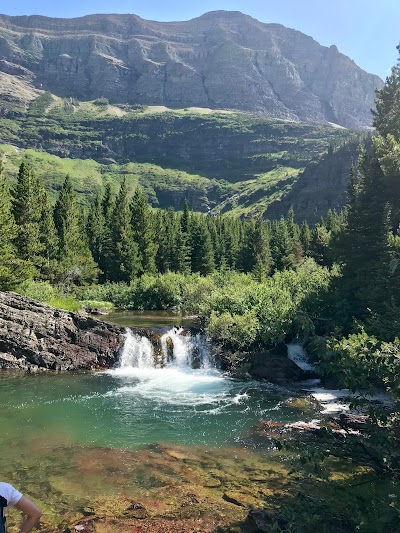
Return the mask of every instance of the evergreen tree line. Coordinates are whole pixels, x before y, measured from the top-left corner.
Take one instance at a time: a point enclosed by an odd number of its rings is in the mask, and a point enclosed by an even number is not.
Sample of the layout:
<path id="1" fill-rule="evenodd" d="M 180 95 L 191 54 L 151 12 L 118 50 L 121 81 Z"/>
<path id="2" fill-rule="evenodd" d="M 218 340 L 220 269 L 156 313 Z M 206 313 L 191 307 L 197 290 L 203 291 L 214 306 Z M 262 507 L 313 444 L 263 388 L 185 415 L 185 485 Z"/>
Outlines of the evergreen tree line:
<path id="1" fill-rule="evenodd" d="M 4 174 L 0 178 L 0 219 L 1 239 L 0 244 L 1 284 L 4 289 L 14 286 L 27 277 L 59 283 L 128 282 L 141 275 L 171 272 L 209 274 L 216 270 L 230 269 L 254 274 L 259 278 L 296 265 L 308 254 L 322 263 L 329 232 L 337 224 L 338 214 L 329 213 L 326 224 L 322 222 L 311 230 L 305 222 L 301 227 L 295 223 L 293 211 L 289 212 L 287 217 L 269 223 L 261 219 L 245 220 L 227 216 L 217 217 L 191 212 L 186 201 L 182 212 L 153 210 L 150 206 L 143 190 L 138 187 L 130 199 L 126 182 L 122 182 L 117 194 L 113 194 L 111 187 L 107 185 L 102 195 L 98 195 L 89 209 L 82 209 L 79 205 L 70 177 L 66 177 L 54 207 L 50 205 L 49 199 L 41 181 L 27 162 L 22 162 L 16 184 L 8 191 Z"/>

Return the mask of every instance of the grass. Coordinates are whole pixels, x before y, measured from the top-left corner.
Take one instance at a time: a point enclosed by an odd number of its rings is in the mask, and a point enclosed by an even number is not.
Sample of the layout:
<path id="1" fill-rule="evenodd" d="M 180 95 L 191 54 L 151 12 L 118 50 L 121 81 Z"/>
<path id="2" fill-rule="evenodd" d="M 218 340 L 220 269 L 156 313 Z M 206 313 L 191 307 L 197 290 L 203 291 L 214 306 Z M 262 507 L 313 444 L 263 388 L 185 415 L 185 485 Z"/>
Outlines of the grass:
<path id="1" fill-rule="evenodd" d="M 234 193 L 214 208 L 212 213 L 224 213 L 228 212 L 238 216 L 247 216 L 257 214 L 261 214 L 265 212 L 269 204 L 285 195 L 296 181 L 302 169 L 296 169 L 289 167 L 279 167 L 269 172 L 261 174 L 255 179 L 235 184 L 232 188 Z"/>
<path id="2" fill-rule="evenodd" d="M 56 296 L 47 301 L 48 305 L 70 312 L 76 312 L 80 311 L 82 307 L 80 302 L 79 302 L 72 296 Z"/>
<path id="3" fill-rule="evenodd" d="M 79 302 L 82 308 L 87 307 L 85 308 L 96 309 L 113 309 L 114 305 L 110 302 L 106 301 L 90 300 L 83 300 Z"/>
<path id="4" fill-rule="evenodd" d="M 295 181 L 298 174 L 311 160 L 319 158 L 330 146 L 339 144 L 351 136 L 351 132 L 326 125 L 285 121 L 243 113 L 197 108 L 173 110 L 160 106 L 149 107 L 109 103 L 105 98 L 83 103 L 71 98 L 59 98 L 49 93 L 44 93 L 31 103 L 27 112 L 0 120 L 0 140 L 7 174 L 14 177 L 22 156 L 32 161 L 54 201 L 66 174 L 70 174 L 82 205 L 89 204 L 107 182 L 116 190 L 124 176 L 131 192 L 139 184 L 146 190 L 153 207 L 181 209 L 186 197 L 193 210 L 226 212 L 230 210 L 239 215 L 262 212 L 270 202 L 286 193 Z"/>
<path id="5" fill-rule="evenodd" d="M 88 205 L 93 199 L 97 192 L 101 192 L 106 184 L 110 183 L 115 191 L 118 189 L 123 178 L 127 180 L 128 188 L 132 194 L 139 183 L 144 188 L 153 204 L 159 206 L 158 194 L 162 199 L 167 195 L 173 196 L 174 194 L 191 190 L 195 195 L 204 196 L 207 190 L 217 185 L 215 182 L 204 177 L 177 170 L 163 168 L 153 164 L 143 163 L 129 163 L 122 165 L 115 164 L 105 165 L 89 159 L 85 160 L 80 159 L 62 158 L 50 154 L 29 149 L 22 150 L 10 145 L 0 145 L 0 153 L 2 157 L 6 175 L 13 179 L 17 176 L 19 166 L 22 160 L 28 160 L 42 179 L 53 201 L 55 201 L 66 175 L 70 175 L 81 204 Z M 168 207 L 165 201 L 160 207 Z M 182 208 L 179 203 L 176 208 Z M 224 183 L 218 186 L 223 187 Z M 181 204 L 183 205 L 184 195 Z"/>

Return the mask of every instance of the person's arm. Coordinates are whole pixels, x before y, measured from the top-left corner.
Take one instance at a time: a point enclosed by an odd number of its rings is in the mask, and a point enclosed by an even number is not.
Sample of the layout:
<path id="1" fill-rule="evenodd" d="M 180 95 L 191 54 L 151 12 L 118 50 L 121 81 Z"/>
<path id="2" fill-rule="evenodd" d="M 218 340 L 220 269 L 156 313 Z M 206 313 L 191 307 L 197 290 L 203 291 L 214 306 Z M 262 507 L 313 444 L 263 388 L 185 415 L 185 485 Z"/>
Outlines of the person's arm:
<path id="1" fill-rule="evenodd" d="M 26 517 L 20 527 L 19 533 L 29 533 L 38 522 L 42 514 L 39 508 L 31 501 L 26 497 L 22 496 L 18 502 L 13 506 L 24 513 Z"/>

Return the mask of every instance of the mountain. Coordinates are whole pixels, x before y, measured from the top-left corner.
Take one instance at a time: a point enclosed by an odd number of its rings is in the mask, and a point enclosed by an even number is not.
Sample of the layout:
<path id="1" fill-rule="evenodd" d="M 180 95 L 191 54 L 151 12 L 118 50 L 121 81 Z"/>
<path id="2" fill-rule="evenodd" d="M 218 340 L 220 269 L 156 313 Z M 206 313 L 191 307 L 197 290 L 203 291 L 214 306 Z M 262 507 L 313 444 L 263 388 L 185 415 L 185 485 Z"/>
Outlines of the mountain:
<path id="1" fill-rule="evenodd" d="M 174 108 L 197 107 L 216 109 L 230 109 L 261 113 L 271 117 L 295 121 L 331 122 L 352 129 L 365 129 L 371 126 L 370 110 L 374 102 L 374 89 L 383 85 L 379 77 L 366 73 L 334 46 L 324 47 L 308 36 L 278 24 L 265 24 L 239 12 L 214 11 L 187 22 L 157 22 L 144 20 L 134 15 L 94 15 L 73 19 L 58 19 L 39 16 L 10 17 L 0 14 L 0 92 L 10 91 L 10 85 L 14 85 L 16 96 L 10 96 L 10 110 L 21 108 L 33 99 L 38 90 L 47 90 L 58 96 L 89 100 L 105 97 L 114 103 L 162 105 Z"/>
<path id="2" fill-rule="evenodd" d="M 334 151 L 332 150 L 325 154 L 318 160 L 311 161 L 307 166 L 304 171 L 299 174 L 297 179 L 288 192 L 272 200 L 264 213 L 265 218 L 275 219 L 286 215 L 289 209 L 293 208 L 297 222 L 307 221 L 312 224 L 318 222 L 321 216 L 325 216 L 329 209 L 340 211 L 346 203 L 348 181 L 351 165 L 357 163 L 361 145 L 367 150 L 371 150 L 371 136 L 367 135 L 349 139 Z"/>
<path id="3" fill-rule="evenodd" d="M 181 209 L 186 197 L 191 208 L 198 211 L 231 212 L 240 215 L 264 212 L 269 203 L 289 190 L 301 172 L 311 160 L 318 159 L 332 147 L 339 145 L 355 135 L 348 130 L 324 124 L 291 122 L 239 113 L 187 109 L 173 111 L 148 108 L 130 109 L 125 105 L 112 105 L 101 102 L 80 102 L 76 100 L 56 98 L 49 93 L 43 93 L 30 103 L 27 112 L 10 112 L 10 116 L 0 118 L 0 155 L 8 175 L 14 177 L 23 156 L 30 159 L 54 200 L 66 174 L 70 174 L 81 202 L 87 204 L 107 182 L 117 189 L 124 175 L 131 190 L 139 183 L 146 190 L 153 207 Z"/>

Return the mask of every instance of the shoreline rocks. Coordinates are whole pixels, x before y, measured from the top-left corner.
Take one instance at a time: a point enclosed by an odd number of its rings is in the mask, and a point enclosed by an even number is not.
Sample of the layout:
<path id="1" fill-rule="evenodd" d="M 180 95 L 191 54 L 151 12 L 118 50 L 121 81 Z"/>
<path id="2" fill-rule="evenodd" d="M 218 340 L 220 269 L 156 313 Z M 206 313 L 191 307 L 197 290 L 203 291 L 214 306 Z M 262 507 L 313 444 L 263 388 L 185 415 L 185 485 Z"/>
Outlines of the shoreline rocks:
<path id="1" fill-rule="evenodd" d="M 30 371 L 41 369 L 74 371 L 75 370 L 87 370 L 112 367 L 117 361 L 119 353 L 125 342 L 125 332 L 124 328 L 103 322 L 82 314 L 68 312 L 46 305 L 12 292 L 0 292 L 0 368 L 20 369 Z"/>

